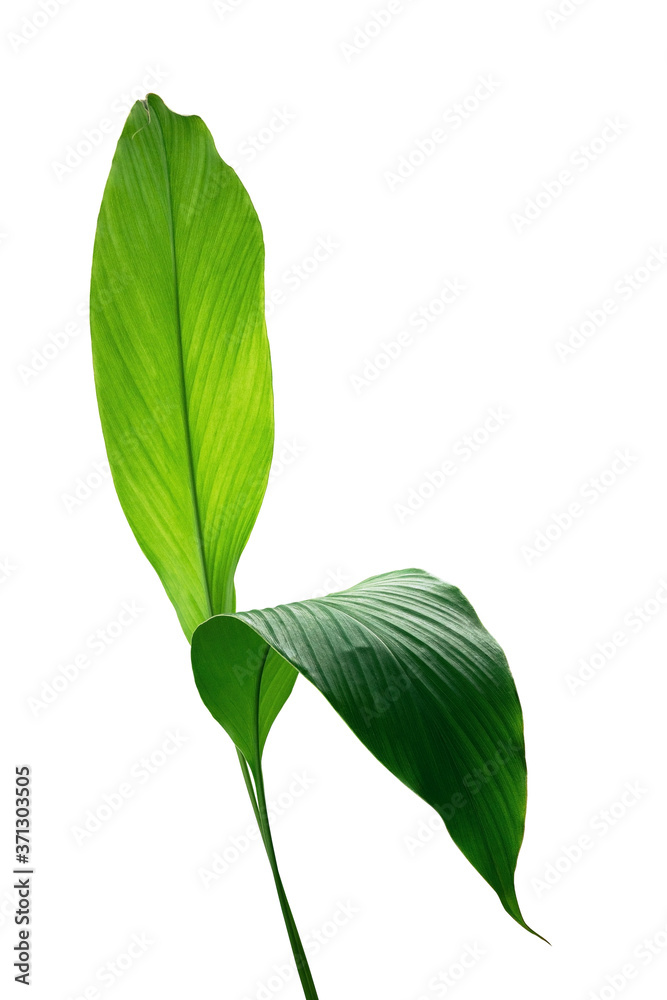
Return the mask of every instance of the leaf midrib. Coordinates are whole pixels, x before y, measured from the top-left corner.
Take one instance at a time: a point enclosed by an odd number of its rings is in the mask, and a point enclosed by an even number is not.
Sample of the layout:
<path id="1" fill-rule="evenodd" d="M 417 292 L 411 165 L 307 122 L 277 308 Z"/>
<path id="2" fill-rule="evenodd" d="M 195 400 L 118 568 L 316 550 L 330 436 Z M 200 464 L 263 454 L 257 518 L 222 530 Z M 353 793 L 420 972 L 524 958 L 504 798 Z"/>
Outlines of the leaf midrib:
<path id="1" fill-rule="evenodd" d="M 214 614 L 212 599 L 207 568 L 196 483 L 189 416 L 189 403 L 185 378 L 182 326 L 176 254 L 174 217 L 171 181 L 165 141 L 159 117 L 156 111 L 154 115 L 159 135 L 159 145 L 164 173 L 169 209 L 168 218 L 174 290 L 175 320 L 179 358 L 179 383 L 188 468 L 188 484 L 192 502 L 196 545 L 198 551 L 203 581 L 203 586 L 209 618 Z M 148 111 L 148 123 L 152 122 Z"/>

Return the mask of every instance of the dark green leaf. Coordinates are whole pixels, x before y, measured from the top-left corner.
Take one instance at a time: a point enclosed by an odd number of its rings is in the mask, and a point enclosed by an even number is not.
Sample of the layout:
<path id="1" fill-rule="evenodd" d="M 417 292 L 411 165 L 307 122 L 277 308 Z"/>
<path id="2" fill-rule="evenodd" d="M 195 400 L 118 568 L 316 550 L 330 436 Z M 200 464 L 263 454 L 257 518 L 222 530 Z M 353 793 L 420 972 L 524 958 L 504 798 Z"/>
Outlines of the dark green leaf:
<path id="1" fill-rule="evenodd" d="M 422 571 L 409 570 L 377 576 L 338 594 L 265 610 L 217 616 L 200 625 L 193 636 L 192 656 L 195 679 L 204 703 L 256 768 L 268 727 L 257 710 L 258 694 L 285 660 L 312 682 L 378 760 L 440 813 L 455 843 L 497 893 L 507 912 L 526 928 L 515 893 L 514 872 L 523 835 L 526 804 L 526 772 L 521 707 L 505 656 L 459 590 Z"/>

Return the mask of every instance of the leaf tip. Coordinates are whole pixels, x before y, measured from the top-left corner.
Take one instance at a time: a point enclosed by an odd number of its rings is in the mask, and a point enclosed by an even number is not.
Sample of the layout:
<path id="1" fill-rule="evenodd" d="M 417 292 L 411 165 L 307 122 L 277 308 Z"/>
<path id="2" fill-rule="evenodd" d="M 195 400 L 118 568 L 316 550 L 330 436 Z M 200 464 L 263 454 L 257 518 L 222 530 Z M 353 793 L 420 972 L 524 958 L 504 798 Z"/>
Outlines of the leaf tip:
<path id="1" fill-rule="evenodd" d="M 501 898 L 502 906 L 510 916 L 524 929 L 544 942 L 551 947 L 551 942 L 542 935 L 527 924 L 522 914 L 516 897 L 516 893 L 513 892 L 511 898 L 506 899 Z"/>

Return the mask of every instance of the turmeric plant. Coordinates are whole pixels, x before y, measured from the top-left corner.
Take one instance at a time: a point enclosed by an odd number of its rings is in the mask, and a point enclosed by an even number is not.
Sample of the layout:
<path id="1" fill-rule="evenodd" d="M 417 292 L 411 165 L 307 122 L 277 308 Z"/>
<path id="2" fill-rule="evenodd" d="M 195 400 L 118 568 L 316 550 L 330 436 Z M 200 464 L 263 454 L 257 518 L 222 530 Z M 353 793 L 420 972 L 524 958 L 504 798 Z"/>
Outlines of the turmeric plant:
<path id="1" fill-rule="evenodd" d="M 527 930 L 515 893 L 514 872 L 523 835 L 526 804 L 526 770 L 521 707 L 506 658 L 460 590 L 422 570 L 406 569 L 375 576 L 339 593 L 264 610 L 236 612 L 235 570 L 262 503 L 271 463 L 274 432 L 271 364 L 264 315 L 264 246 L 261 228 L 250 198 L 234 171 L 221 159 L 201 118 L 175 114 L 154 94 L 134 105 L 120 138 L 101 205 L 93 255 L 90 316 L 96 390 L 105 443 L 118 497 L 139 545 L 159 575 L 191 647 L 194 680 L 205 706 L 232 739 L 268 857 L 305 997 L 316 1000 L 317 994 L 279 872 L 268 820 L 261 761 L 267 737 L 299 674 L 315 686 L 379 762 L 440 813 L 455 843 L 494 890 L 506 911 Z M 469 777 L 499 759 L 503 762 L 484 782 L 472 783 Z"/>

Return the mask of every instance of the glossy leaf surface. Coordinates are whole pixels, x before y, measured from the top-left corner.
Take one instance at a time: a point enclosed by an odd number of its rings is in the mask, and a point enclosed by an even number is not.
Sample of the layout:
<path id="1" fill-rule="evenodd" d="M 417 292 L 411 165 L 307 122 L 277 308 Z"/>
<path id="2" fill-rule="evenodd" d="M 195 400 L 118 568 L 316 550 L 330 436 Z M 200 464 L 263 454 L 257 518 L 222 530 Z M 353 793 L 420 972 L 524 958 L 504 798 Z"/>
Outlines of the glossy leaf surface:
<path id="1" fill-rule="evenodd" d="M 200 625 L 193 636 L 192 657 L 195 679 L 203 701 L 256 769 L 268 727 L 258 708 L 265 684 L 275 691 L 281 660 L 288 662 L 315 685 L 374 756 L 396 776 L 440 813 L 455 843 L 497 893 L 505 909 L 525 928 L 514 888 L 514 873 L 523 836 L 526 804 L 526 775 L 522 715 L 516 689 L 502 649 L 483 627 L 469 602 L 458 589 L 420 570 L 408 570 L 377 576 L 340 593 L 270 609 L 217 616 Z"/>

